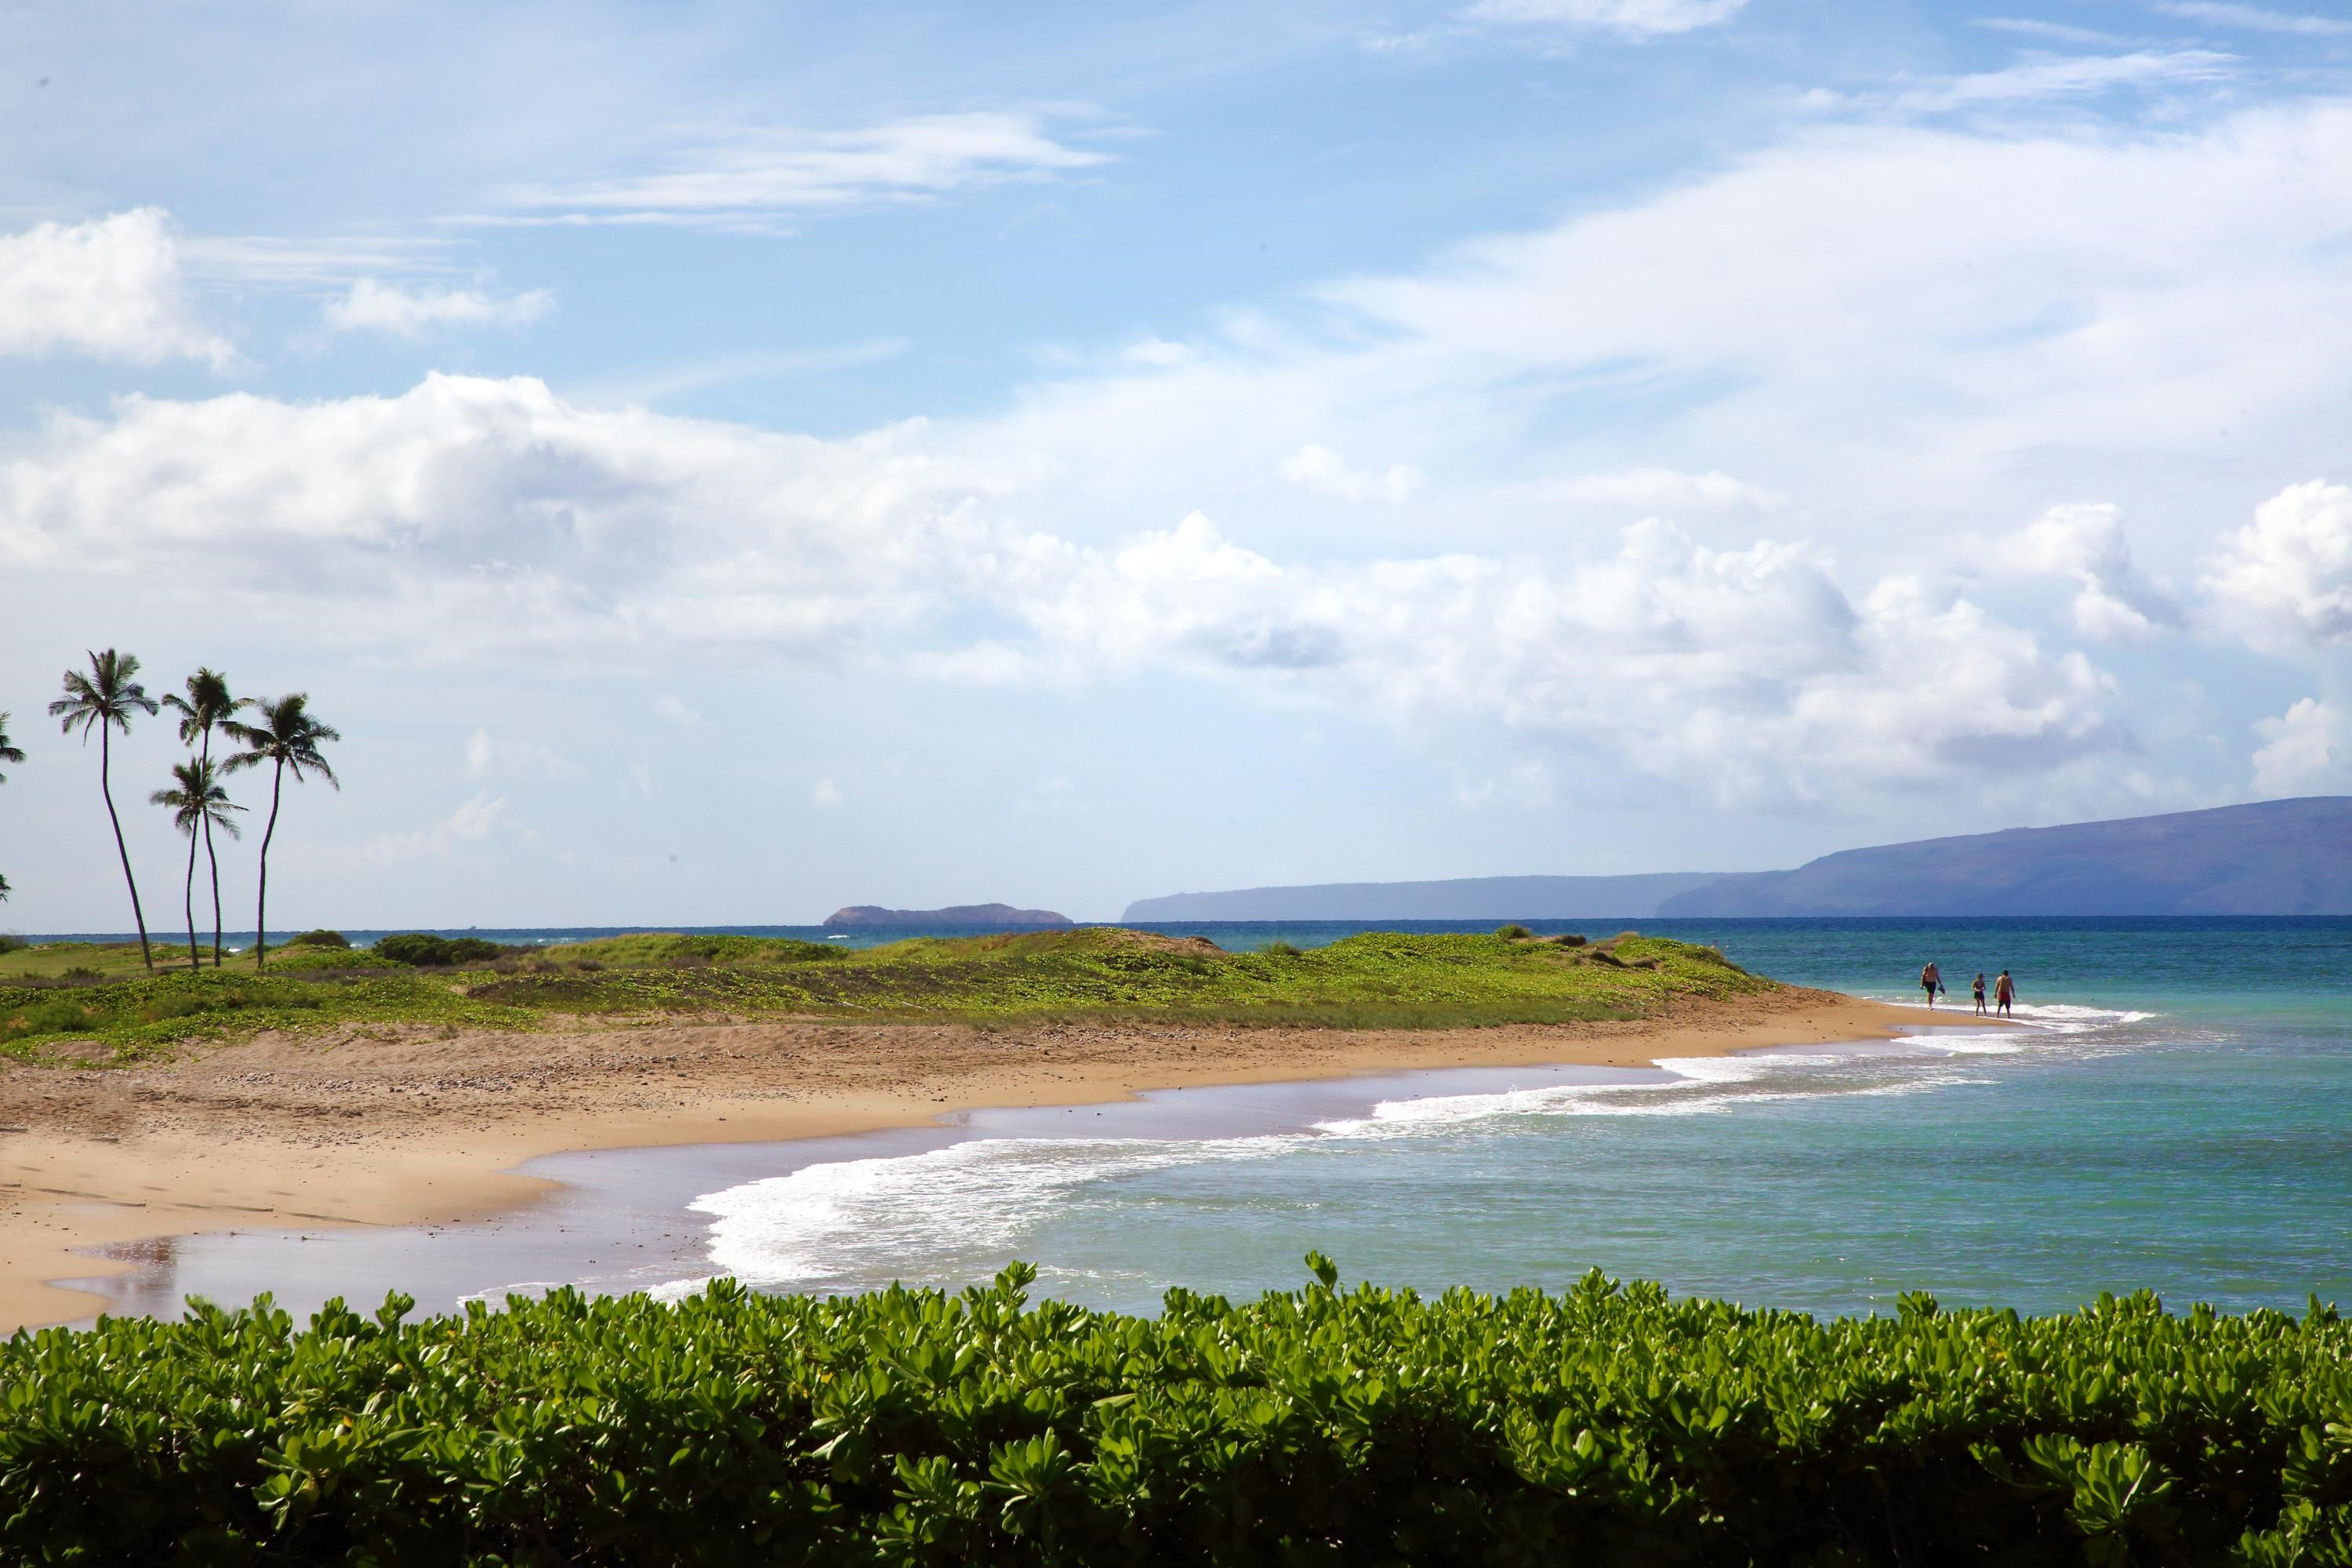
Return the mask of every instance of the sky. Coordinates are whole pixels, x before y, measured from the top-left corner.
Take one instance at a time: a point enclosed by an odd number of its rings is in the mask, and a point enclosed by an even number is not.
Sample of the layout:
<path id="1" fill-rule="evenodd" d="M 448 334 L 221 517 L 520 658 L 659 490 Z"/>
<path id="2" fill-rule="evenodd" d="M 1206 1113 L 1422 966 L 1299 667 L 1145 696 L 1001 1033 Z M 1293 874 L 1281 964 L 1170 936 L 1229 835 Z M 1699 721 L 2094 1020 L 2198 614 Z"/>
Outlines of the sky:
<path id="1" fill-rule="evenodd" d="M 128 930 L 95 752 L 45 715 L 65 669 L 109 646 L 137 656 L 153 696 L 207 665 L 247 696 L 308 692 L 341 784 L 289 788 L 270 855 L 271 927 L 803 923 L 843 905 L 1005 901 L 1100 920 L 1150 894 L 1284 882 L 1775 868 L 1854 845 L 2352 789 L 2352 10 L 2182 0 L 1475 0 L 999 5 L 322 0 L 0 0 L 0 699 L 26 763 L 0 768 L 0 930 Z M 148 797 L 184 752 L 167 721 L 142 719 L 113 750 L 113 790 L 152 927 L 179 926 L 184 843 Z M 226 899 L 249 911 L 265 785 L 235 783 L 254 829 L 224 861 Z"/>

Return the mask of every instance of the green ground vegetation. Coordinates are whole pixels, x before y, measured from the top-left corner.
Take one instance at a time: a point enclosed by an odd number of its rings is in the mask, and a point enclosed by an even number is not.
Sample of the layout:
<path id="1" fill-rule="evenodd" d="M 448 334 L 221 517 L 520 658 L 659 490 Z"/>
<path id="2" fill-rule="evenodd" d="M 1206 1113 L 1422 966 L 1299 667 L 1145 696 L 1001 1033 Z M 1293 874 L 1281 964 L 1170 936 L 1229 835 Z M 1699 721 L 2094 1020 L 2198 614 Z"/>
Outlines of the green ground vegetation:
<path id="1" fill-rule="evenodd" d="M 1329 1261 L 1310 1254 L 1317 1282 L 1243 1303 L 1173 1289 L 1154 1319 L 1025 1301 L 1023 1266 L 961 1295 L 900 1289 L 847 1298 L 762 1297 L 723 1281 L 677 1305 L 562 1293 L 412 1322 L 403 1297 L 367 1317 L 332 1302 L 302 1327 L 269 1304 L 18 1335 L 0 1349 L 0 1554 L 23 1563 L 743 1564 L 1738 1564 L 1822 1568 L 1985 1562 L 2030 1568 L 2345 1563 L 2352 1549 L 2352 1329 L 2315 1300 L 2305 1313 L 2170 1313 L 2147 1294 L 2036 1319 L 1904 1296 L 1897 1315 L 1826 1321 L 1589 1278 L 1565 1293 L 1340 1289 Z"/>
<path id="2" fill-rule="evenodd" d="M 308 944 L 281 949 L 265 972 L 169 969 L 146 976 L 135 945 L 40 944 L 0 956 L 0 1050 L 28 1058 L 94 1063 L 137 1060 L 184 1041 L 221 1038 L 272 1028 L 335 1029 L 394 1021 L 524 1029 L 561 1021 L 677 1015 L 959 1021 L 991 1026 L 1039 1020 L 1141 1018 L 1197 1023 L 1425 1028 L 1643 1017 L 1687 997 L 1720 998 L 1775 991 L 1775 983 L 1748 974 L 1711 949 L 1631 934 L 1587 944 L 1497 935 L 1368 933 L 1306 952 L 1227 952 L 1206 943 L 1109 928 L 952 939 L 919 939 L 856 952 L 834 944 L 739 936 L 635 935 L 418 967 L 373 952 Z"/>

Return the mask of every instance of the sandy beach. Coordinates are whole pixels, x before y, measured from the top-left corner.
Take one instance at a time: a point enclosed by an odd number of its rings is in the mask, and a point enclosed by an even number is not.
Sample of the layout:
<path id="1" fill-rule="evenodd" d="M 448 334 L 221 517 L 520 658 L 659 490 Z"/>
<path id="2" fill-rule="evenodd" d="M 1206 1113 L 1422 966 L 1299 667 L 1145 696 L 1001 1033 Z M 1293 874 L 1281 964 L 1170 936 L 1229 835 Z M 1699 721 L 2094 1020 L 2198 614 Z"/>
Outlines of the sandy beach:
<path id="1" fill-rule="evenodd" d="M 1697 1004 L 1643 1021 L 1420 1032 L 1066 1023 L 991 1030 L 955 1026 L 842 1024 L 829 1021 L 652 1022 L 503 1035 L 379 1026 L 341 1035 L 259 1037 L 139 1068 L 81 1072 L 13 1065 L 0 1070 L 0 1330 L 75 1320 L 98 1310 L 96 1298 L 47 1282 L 104 1274 L 110 1266 L 77 1249 L 246 1226 L 381 1226 L 456 1222 L 527 1205 L 550 1184 L 508 1173 L 521 1161 L 563 1151 L 796 1139 L 921 1124 L 952 1110 L 1108 1102 L 1159 1089 L 1332 1079 L 1464 1066 L 1644 1066 L 1658 1058 L 1889 1037 L 1948 1017 L 1793 987 L 1768 997 Z"/>

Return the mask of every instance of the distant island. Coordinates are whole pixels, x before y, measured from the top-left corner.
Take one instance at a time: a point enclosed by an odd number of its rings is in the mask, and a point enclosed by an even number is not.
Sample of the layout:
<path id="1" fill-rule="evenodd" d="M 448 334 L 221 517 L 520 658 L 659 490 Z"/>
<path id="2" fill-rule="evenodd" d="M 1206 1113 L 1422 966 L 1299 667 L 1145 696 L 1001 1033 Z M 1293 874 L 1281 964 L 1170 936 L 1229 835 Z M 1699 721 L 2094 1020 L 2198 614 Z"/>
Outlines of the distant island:
<path id="1" fill-rule="evenodd" d="M 1017 909 L 1001 902 L 927 910 L 898 910 L 875 906 L 848 906 L 836 910 L 822 923 L 826 930 L 926 928 L 937 927 L 1006 929 L 1025 928 L 1066 928 L 1075 924 L 1068 917 L 1052 910 Z"/>
<path id="2" fill-rule="evenodd" d="M 2327 795 L 2147 816 L 1940 838 L 1837 852 L 1789 870 L 1731 874 L 1701 872 L 1605 877 L 1528 876 L 1251 889 L 1172 895 L 1131 902 L 1123 918 L 1133 922 L 1315 920 L 1363 921 L 1834 916 L 2277 915 L 2352 914 L 2352 797 Z"/>

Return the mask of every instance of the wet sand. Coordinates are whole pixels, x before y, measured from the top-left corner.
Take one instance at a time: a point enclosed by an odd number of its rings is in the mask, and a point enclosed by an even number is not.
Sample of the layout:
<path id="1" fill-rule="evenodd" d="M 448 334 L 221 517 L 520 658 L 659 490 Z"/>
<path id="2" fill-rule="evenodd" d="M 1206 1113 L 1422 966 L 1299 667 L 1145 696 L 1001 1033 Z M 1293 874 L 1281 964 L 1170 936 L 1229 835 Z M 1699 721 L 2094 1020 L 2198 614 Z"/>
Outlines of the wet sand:
<path id="1" fill-rule="evenodd" d="M 482 1034 L 383 1026 L 336 1036 L 268 1037 L 205 1050 L 168 1065 L 90 1073 L 12 1065 L 0 1071 L 0 1328 L 77 1320 L 130 1304 L 49 1282 L 155 1268 L 176 1256 L 169 1238 L 256 1229 L 328 1237 L 352 1226 L 437 1228 L 515 1210 L 561 1193 L 557 1176 L 514 1167 L 558 1152 L 839 1138 L 892 1128 L 925 1128 L 950 1112 L 1104 1104 L 1158 1089 L 1381 1077 L 1423 1069 L 1495 1067 L 1644 1068 L 1656 1058 L 1890 1037 L 1929 1022 L 1922 1011 L 1794 987 L 1767 997 L 1683 1005 L 1664 1016 L 1634 1022 L 1434 1031 L 1360 1031 L 1080 1024 L 1003 1028 L 797 1021 L 639 1024 L 522 1034 Z"/>

